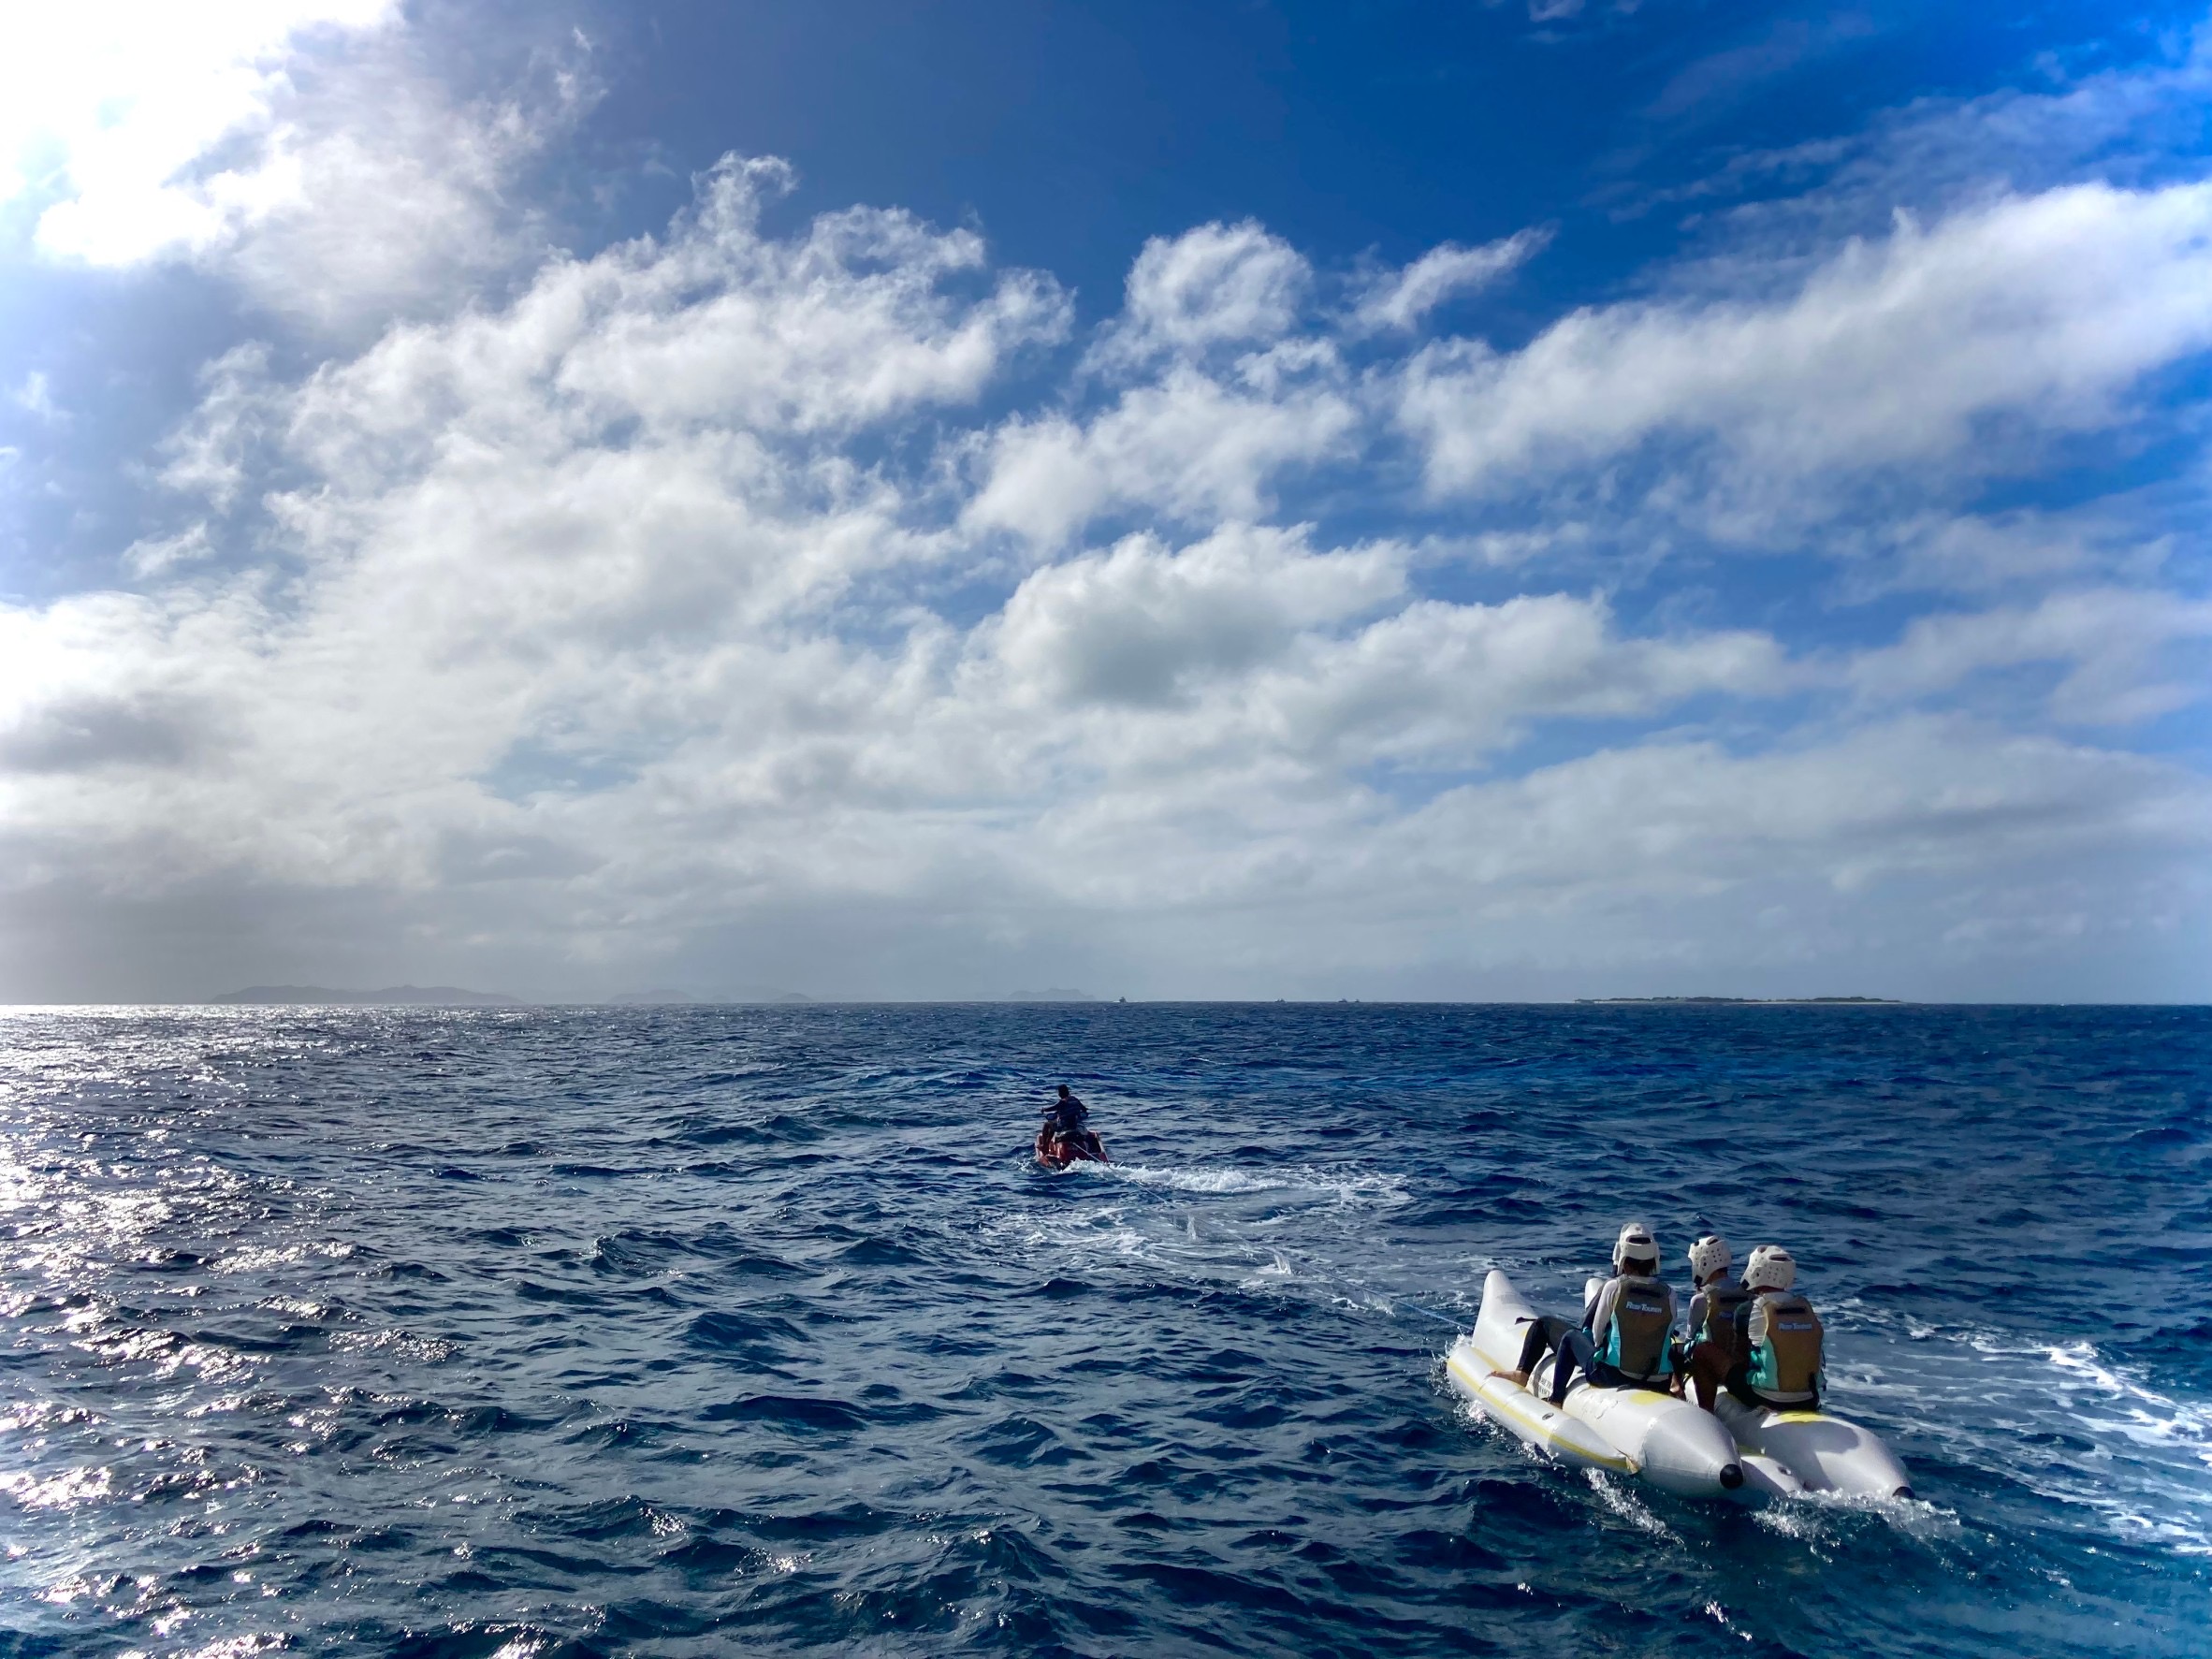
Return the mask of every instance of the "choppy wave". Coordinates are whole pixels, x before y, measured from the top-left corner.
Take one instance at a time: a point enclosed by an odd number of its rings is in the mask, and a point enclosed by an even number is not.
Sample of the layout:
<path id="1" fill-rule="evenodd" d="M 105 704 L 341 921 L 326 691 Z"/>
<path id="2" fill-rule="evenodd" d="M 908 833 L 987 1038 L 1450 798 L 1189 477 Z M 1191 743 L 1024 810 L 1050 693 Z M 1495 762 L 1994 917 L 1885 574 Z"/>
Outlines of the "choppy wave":
<path id="1" fill-rule="evenodd" d="M 1957 1333 L 1927 1332 L 1914 1348 L 1940 1356 L 1916 1373 L 1912 1394 L 1920 1403 L 1938 1398 L 1972 1400 L 1975 1411 L 1946 1414 L 1925 1431 L 1977 1463 L 2000 1463 L 2039 1497 L 2095 1514 L 2122 1542 L 2149 1544 L 2189 1556 L 2212 1557 L 2212 1403 L 2186 1400 L 2147 1384 L 2139 1369 L 2109 1360 L 2088 1339 L 2055 1342 L 2027 1334 L 1979 1329 Z"/>
<path id="2" fill-rule="evenodd" d="M 2212 1392 L 2202 1380 L 2208 1235 L 2201 1158 L 2212 1018 L 2185 1011 L 1114 1008 L 1111 1010 L 97 1011 L 0 1012 L 0 1298 L 10 1378 L 0 1410 L 0 1652 L 534 1656 L 732 1652 L 1429 1653 L 2195 1654 L 2212 1605 Z M 1833 1403 L 1885 1433 L 1914 1472 L 1914 1503 L 1709 1509 L 1552 1467 L 1450 1394 L 1438 1360 L 1492 1264 L 1563 1308 L 1628 1214 L 1657 1225 L 1671 1257 L 1698 1230 L 1791 1243 L 1831 1327 Z M 1121 1164 L 1044 1176 L 1023 1151 L 1040 1084 L 1077 1080 Z"/>
<path id="3" fill-rule="evenodd" d="M 1079 1164 L 1071 1170 L 1095 1180 L 1118 1181 L 1195 1194 L 1231 1196 L 1268 1194 L 1325 1199 L 1346 1207 L 1395 1207 L 1408 1201 L 1406 1176 L 1399 1172 L 1347 1170 L 1320 1166 L 1284 1168 L 1201 1168 L 1117 1164 Z"/>

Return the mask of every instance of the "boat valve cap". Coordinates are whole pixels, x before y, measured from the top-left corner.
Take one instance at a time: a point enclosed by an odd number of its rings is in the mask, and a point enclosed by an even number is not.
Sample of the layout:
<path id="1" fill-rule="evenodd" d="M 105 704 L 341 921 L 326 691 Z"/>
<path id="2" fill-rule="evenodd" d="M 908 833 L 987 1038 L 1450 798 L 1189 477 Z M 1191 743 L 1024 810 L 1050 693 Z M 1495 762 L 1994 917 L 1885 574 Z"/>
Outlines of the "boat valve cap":
<path id="1" fill-rule="evenodd" d="M 1724 1465 L 1719 1472 L 1719 1483 L 1724 1490 L 1732 1492 L 1741 1487 L 1746 1477 L 1739 1463 L 1732 1462 Z"/>

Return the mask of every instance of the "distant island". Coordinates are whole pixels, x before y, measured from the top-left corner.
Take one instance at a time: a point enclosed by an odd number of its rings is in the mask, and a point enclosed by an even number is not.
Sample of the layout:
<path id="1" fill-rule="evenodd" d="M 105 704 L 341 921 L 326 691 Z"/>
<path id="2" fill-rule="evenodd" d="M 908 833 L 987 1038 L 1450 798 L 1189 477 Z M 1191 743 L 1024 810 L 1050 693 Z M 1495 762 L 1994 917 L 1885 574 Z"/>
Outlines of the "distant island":
<path id="1" fill-rule="evenodd" d="M 429 1007 L 525 1007 L 521 999 L 502 994 L 449 986 L 419 986 L 405 984 L 372 990 L 358 990 L 300 985 L 255 985 L 211 998 L 216 1004 L 284 1004 Z"/>
<path id="2" fill-rule="evenodd" d="M 667 988 L 624 993 L 606 998 L 606 1005 L 627 1007 L 671 1006 L 799 1005 L 813 1003 L 814 999 L 805 994 L 765 987 L 744 986 L 718 996 L 697 997 L 680 989 Z"/>
<path id="3" fill-rule="evenodd" d="M 1083 990 L 1061 987 L 1052 987 L 1040 991 L 1018 991 L 1008 996 L 1004 1000 L 1011 1003 L 1061 1002 L 1073 1003 L 1096 1002 L 1101 999 Z"/>
<path id="4" fill-rule="evenodd" d="M 1899 1005 L 1899 999 L 1860 996 L 1825 996 L 1796 997 L 1754 997 L 1710 996 L 1674 996 L 1670 997 L 1622 997 L 1576 999 L 1584 1005 L 1644 1004 L 1739 1005 L 1828 1005 L 1837 1004 Z"/>

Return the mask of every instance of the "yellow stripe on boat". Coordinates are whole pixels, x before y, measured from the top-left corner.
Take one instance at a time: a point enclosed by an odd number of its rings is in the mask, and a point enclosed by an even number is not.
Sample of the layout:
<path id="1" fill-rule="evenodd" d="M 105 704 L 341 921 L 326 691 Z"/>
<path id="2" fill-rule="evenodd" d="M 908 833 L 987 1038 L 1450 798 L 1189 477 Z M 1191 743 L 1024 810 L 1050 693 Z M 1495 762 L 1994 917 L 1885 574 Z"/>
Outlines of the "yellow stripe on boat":
<path id="1" fill-rule="evenodd" d="M 1511 1397 L 1514 1392 L 1526 1392 L 1511 1385 L 1489 1391 L 1482 1387 L 1491 1378 L 1477 1376 L 1472 1370 L 1462 1364 L 1456 1352 L 1448 1357 L 1448 1369 L 1463 1377 L 1484 1408 L 1496 1410 L 1516 1419 L 1547 1445 L 1569 1451 L 1581 1462 L 1630 1476 L 1637 1472 L 1636 1462 L 1621 1454 L 1597 1454 L 1579 1446 L 1568 1447 L 1542 1417 L 1526 1410 Z"/>

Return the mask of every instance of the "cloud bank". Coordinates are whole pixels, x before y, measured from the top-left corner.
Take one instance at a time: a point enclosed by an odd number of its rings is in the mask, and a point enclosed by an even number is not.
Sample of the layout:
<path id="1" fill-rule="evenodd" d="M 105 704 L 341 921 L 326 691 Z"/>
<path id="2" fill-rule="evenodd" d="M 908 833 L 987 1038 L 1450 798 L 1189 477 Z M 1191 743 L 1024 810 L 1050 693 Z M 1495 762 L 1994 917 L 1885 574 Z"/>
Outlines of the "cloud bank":
<path id="1" fill-rule="evenodd" d="M 504 192 L 578 93 L 472 104 L 411 75 L 394 11 L 329 1 L 242 9 L 182 105 L 139 63 L 123 120 L 95 131 L 57 103 L 6 134 L 45 257 L 98 264 L 195 260 L 262 307 L 151 455 L 169 517 L 117 553 L 111 583 L 0 608 L 0 997 L 194 996 L 248 980 L 473 981 L 546 997 L 773 982 L 824 995 L 974 997 L 1046 980 L 1135 995 L 1549 995 L 1660 990 L 1993 996 L 2203 996 L 2212 786 L 2172 724 L 2201 717 L 2212 615 L 2194 552 L 2141 492 L 2027 509 L 1993 498 L 2099 446 L 2171 443 L 2197 429 L 2188 375 L 2212 343 L 2212 186 L 2079 179 L 1992 193 L 1825 248 L 1560 314 L 1518 342 L 1432 328 L 1542 269 L 1550 230 L 1433 250 L 1399 269 L 1328 269 L 1255 222 L 1204 224 L 1143 245 L 1114 311 L 1092 324 L 1050 273 L 999 267 L 982 235 L 881 207 L 793 214 L 785 162 L 726 156 L 663 231 L 586 254 L 534 252 Z M 1910 587 L 1926 605 L 1836 629 L 1706 602 L 1734 566 L 1787 558 L 1817 613 Z M 356 209 L 379 194 L 412 204 L 407 235 Z M 321 103 L 298 92 L 332 51 L 351 53 Z"/>

